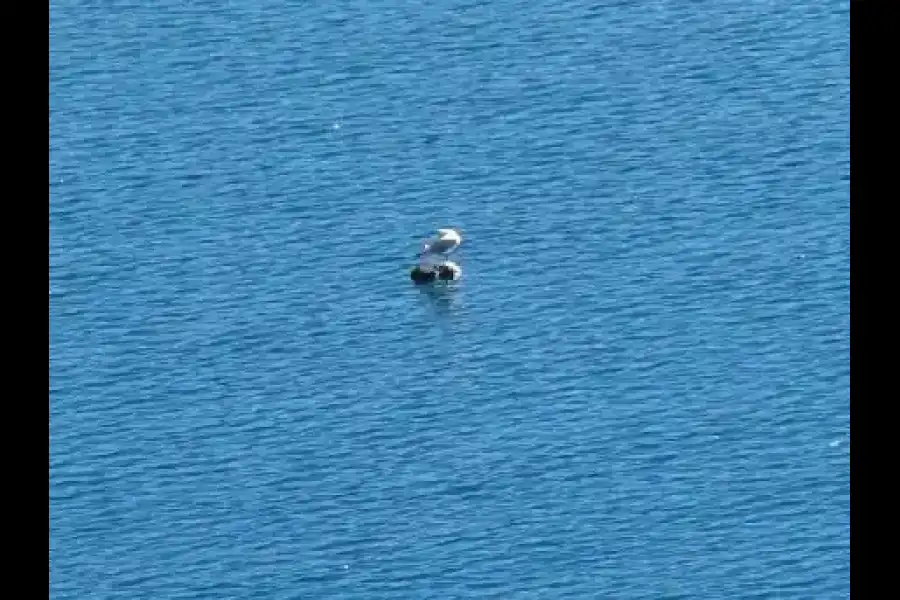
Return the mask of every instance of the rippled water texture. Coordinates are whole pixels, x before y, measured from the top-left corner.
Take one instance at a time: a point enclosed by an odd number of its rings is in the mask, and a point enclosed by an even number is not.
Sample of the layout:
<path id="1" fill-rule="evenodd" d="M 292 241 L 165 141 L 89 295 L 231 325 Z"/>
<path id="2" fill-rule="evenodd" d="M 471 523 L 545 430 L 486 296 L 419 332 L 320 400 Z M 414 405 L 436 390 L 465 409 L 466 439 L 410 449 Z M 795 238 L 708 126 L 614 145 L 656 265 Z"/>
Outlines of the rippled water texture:
<path id="1" fill-rule="evenodd" d="M 58 599 L 709 598 L 833 599 L 849 597 L 849 94 L 848 4 L 751 0 L 615 2 L 496 0 L 286 2 L 260 1 L 73 2 L 50 4 L 50 598 Z M 451 287 L 416 288 L 408 272 L 423 237 L 444 224 L 463 229 L 462 279 Z"/>

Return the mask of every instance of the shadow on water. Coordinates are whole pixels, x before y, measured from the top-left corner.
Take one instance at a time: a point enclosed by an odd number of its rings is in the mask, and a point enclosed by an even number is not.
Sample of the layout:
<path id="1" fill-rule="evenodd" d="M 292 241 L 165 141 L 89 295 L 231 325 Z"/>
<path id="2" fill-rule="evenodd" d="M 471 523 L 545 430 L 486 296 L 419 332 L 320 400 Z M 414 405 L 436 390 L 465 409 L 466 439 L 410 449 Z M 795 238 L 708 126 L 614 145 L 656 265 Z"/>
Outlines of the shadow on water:
<path id="1" fill-rule="evenodd" d="M 458 311 L 461 305 L 459 296 L 461 291 L 458 288 L 458 284 L 454 282 L 448 283 L 439 283 L 416 286 L 421 298 L 426 305 L 437 315 L 443 317 L 449 317 Z"/>

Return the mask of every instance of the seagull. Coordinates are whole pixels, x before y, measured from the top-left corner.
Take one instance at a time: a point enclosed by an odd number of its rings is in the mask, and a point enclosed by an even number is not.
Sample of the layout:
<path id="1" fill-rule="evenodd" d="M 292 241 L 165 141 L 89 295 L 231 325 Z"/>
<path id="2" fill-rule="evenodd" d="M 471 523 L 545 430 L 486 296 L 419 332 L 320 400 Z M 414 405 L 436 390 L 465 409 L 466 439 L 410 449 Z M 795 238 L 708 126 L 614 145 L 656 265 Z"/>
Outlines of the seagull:
<path id="1" fill-rule="evenodd" d="M 418 264 L 411 272 L 412 279 L 417 283 L 428 283 L 436 280 L 445 281 L 450 281 L 459 279 L 461 275 L 461 268 L 455 263 L 445 258 L 458 248 L 462 240 L 460 232 L 453 228 L 443 228 L 438 230 L 436 236 L 424 242 L 418 256 Z"/>
<path id="2" fill-rule="evenodd" d="M 421 258 L 426 255 L 448 255 L 455 251 L 461 243 L 462 239 L 458 230 L 451 228 L 443 228 L 438 230 L 437 236 L 424 242 L 421 250 L 418 256 Z"/>

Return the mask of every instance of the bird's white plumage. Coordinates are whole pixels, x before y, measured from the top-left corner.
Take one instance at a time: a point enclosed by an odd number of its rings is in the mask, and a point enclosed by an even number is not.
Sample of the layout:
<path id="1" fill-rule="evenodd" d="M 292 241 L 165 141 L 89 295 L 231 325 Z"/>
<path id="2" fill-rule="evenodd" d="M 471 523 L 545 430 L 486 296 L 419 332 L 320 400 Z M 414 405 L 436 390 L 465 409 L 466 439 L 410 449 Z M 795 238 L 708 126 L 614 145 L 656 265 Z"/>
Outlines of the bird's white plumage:
<path id="1" fill-rule="evenodd" d="M 438 230 L 437 235 L 433 238 L 428 240 L 423 243 L 420 255 L 432 254 L 437 255 L 447 255 L 453 252 L 458 248 L 462 241 L 461 235 L 455 229 L 443 228 Z"/>

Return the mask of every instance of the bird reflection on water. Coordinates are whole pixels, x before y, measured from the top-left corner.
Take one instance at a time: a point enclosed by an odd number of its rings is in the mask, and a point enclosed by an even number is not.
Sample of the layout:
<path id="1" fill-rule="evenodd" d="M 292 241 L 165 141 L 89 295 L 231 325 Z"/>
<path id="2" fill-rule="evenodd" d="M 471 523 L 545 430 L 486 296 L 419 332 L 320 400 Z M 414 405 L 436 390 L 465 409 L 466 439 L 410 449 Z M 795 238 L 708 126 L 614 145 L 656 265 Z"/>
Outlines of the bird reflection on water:
<path id="1" fill-rule="evenodd" d="M 456 313 L 461 306 L 459 295 L 461 291 L 455 282 L 451 282 L 444 284 L 416 286 L 416 288 L 425 303 L 438 315 L 448 317 Z"/>

